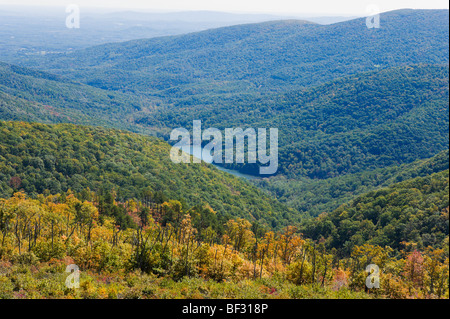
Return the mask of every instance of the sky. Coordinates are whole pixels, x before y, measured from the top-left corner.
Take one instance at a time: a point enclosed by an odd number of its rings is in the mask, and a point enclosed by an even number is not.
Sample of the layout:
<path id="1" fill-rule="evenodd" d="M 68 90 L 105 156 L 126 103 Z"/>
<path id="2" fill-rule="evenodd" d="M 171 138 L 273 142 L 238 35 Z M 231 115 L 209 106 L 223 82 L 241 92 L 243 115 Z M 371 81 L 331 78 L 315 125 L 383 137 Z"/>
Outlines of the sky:
<path id="1" fill-rule="evenodd" d="M 448 0 L 340 0 L 236 0 L 122 0 L 14 0 L 0 0 L 0 5 L 51 6 L 55 5 L 60 6 L 65 6 L 69 4 L 76 4 L 81 7 L 101 7 L 123 9 L 143 9 L 150 11 L 185 11 L 204 10 L 234 12 L 240 12 L 298 14 L 329 15 L 358 15 L 362 16 L 368 12 L 368 6 L 372 5 L 376 5 L 381 12 L 404 8 L 436 9 L 449 8 Z"/>

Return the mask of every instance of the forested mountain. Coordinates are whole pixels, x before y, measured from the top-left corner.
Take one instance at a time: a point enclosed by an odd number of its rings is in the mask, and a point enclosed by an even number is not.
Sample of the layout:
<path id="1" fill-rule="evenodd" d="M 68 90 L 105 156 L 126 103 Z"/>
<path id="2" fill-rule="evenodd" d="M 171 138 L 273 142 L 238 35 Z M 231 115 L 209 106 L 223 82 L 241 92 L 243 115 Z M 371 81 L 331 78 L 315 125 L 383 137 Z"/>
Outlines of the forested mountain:
<path id="1" fill-rule="evenodd" d="M 116 92 L 103 90 L 69 80 L 64 77 L 0 62 L 0 120 L 22 120 L 47 123 L 69 123 L 89 125 L 99 125 L 124 129 L 152 134 L 154 130 L 137 125 L 133 119 L 133 114 L 144 113 L 154 106 L 150 100 Z"/>
<path id="2" fill-rule="evenodd" d="M 428 158 L 443 150 L 448 148 L 449 109 L 448 90 L 448 66 L 415 66 L 396 69 L 392 69 L 366 74 L 359 74 L 349 79 L 338 80 L 305 93 L 299 92 L 286 96 L 288 103 L 280 105 L 287 107 L 277 123 L 272 124 L 282 132 L 281 140 L 285 147 L 280 151 L 281 173 L 288 175 L 307 176 L 313 178 L 325 178 L 398 164 L 411 162 L 417 159 Z"/>
<path id="3" fill-rule="evenodd" d="M 254 182 L 300 213 L 314 216 L 333 209 L 360 194 L 377 187 L 389 185 L 397 175 L 412 166 L 396 167 L 399 165 L 430 157 L 442 150 L 448 149 L 448 66 L 418 65 L 357 74 L 315 87 L 286 93 L 261 96 L 254 94 L 229 96 L 225 98 L 205 97 L 189 97 L 179 100 L 170 107 L 160 105 L 160 101 L 152 99 L 139 99 L 129 94 L 103 90 L 73 82 L 62 77 L 8 65 L 2 65 L 0 75 L 0 112 L 3 120 L 20 120 L 50 123 L 69 123 L 100 125 L 165 136 L 171 127 L 190 127 L 194 119 L 203 118 L 203 127 L 278 127 L 280 134 L 280 164 L 277 177 Z M 233 165 L 236 169 L 252 174 L 257 172 L 257 167 L 250 165 Z"/>
<path id="4" fill-rule="evenodd" d="M 0 268 L 3 272 L 0 298 L 336 298 L 448 298 L 448 199 L 449 171 L 445 169 L 448 152 L 444 152 L 432 159 L 415 163 L 398 169 L 391 179 L 408 179 L 385 188 L 364 194 L 333 211 L 302 222 L 298 230 L 286 209 L 246 183 L 214 169 L 209 165 L 177 165 L 168 161 L 169 146 L 161 140 L 116 130 L 70 125 L 49 125 L 18 122 L 0 122 L 0 185 L 3 193 L 0 199 Z M 61 275 L 66 267 L 65 260 L 82 268 L 80 289 L 67 289 Z M 366 265 L 374 263 L 384 270 L 379 274 L 383 284 L 377 291 L 365 292 Z"/>
<path id="5" fill-rule="evenodd" d="M 373 191 L 358 197 L 349 203 L 341 206 L 331 213 L 326 213 L 313 220 L 308 221 L 306 226 L 302 230 L 306 236 L 317 240 L 322 239 L 329 248 L 334 248 L 344 255 L 349 255 L 353 247 L 362 243 L 383 246 L 388 246 L 399 251 L 410 245 L 412 249 L 422 250 L 428 247 L 448 248 L 449 222 L 449 170 L 423 177 L 419 177 L 394 184 L 387 188 Z"/>
<path id="6" fill-rule="evenodd" d="M 58 52 L 37 52 L 39 38 L 0 40 L 1 60 L 13 60 L 21 66 L 0 63 L 0 298 L 373 298 L 449 298 L 449 150 L 449 10 L 407 10 L 383 13 L 380 18 L 381 28 L 367 28 L 365 18 L 324 25 L 296 19 L 233 26 L 181 35 L 108 44 L 72 51 L 69 38 L 60 43 L 56 40 L 69 30 L 55 33 L 48 45 L 62 49 Z M 192 120 L 202 120 L 202 128 L 279 128 L 279 168 L 274 176 L 254 176 L 252 183 L 225 173 L 210 164 L 174 164 L 170 158 L 169 132 L 178 127 L 192 128 Z M 80 289 L 68 288 L 62 279 L 66 264 L 76 264 L 82 270 Z M 367 264 L 380 266 L 381 289 L 367 289 Z M 101 29 L 89 30 L 74 46 L 84 47 L 97 34 L 103 34 Z M 225 166 L 245 173 L 257 175 L 258 164 Z M 120 39 L 124 34 L 110 34 L 111 39 Z M 0 35 L 10 32 L 8 24 Z"/>
<path id="7" fill-rule="evenodd" d="M 93 120 L 85 116 L 83 118 L 82 114 L 65 109 L 65 110 L 43 105 L 39 103 L 27 100 L 10 95 L 0 91 L 0 119 L 5 120 L 12 120 L 34 122 L 48 123 L 71 122 L 83 122 L 88 123 Z"/>
<path id="8" fill-rule="evenodd" d="M 362 73 L 342 78 L 314 87 L 282 94 L 273 94 L 260 96 L 256 94 L 238 95 L 223 97 L 213 96 L 201 98 L 195 97 L 180 99 L 167 108 L 141 118 L 136 121 L 143 125 L 155 126 L 161 123 L 172 123 L 172 127 L 190 127 L 194 119 L 202 119 L 203 127 L 217 127 L 221 129 L 229 127 L 274 127 L 279 129 L 280 160 L 278 173 L 292 178 L 303 176 L 322 179 L 410 162 L 419 159 L 429 158 L 448 147 L 449 110 L 448 87 L 448 65 L 415 65 Z M 251 174 L 257 172 L 256 165 L 234 166 L 242 171 Z"/>
<path id="9" fill-rule="evenodd" d="M 194 119 L 202 119 L 204 127 L 278 127 L 280 134 L 280 165 L 278 173 L 290 177 L 327 178 L 405 163 L 430 157 L 448 147 L 448 65 L 417 65 L 360 73 L 311 88 L 280 94 L 261 95 L 255 94 L 239 94 L 223 96 L 205 95 L 175 99 L 168 105 L 158 98 L 145 98 L 122 93 L 103 90 L 73 82 L 62 77 L 5 64 L 0 66 L 0 84 L 2 120 L 11 119 L 101 125 L 168 137 L 169 130 L 180 126 L 190 128 Z M 235 166 L 243 172 L 252 174 L 258 171 L 255 165 Z M 19 102 L 29 106 L 27 114 L 16 106 Z"/>
<path id="10" fill-rule="evenodd" d="M 269 22 L 234 26 L 178 36 L 156 38 L 97 46 L 68 54 L 54 54 L 24 61 L 25 65 L 36 66 L 103 89 L 121 91 L 149 98 L 153 107 L 135 115 L 135 122 L 166 133 L 178 126 L 189 127 L 193 119 L 201 119 L 206 126 L 220 127 L 252 126 L 278 127 L 280 131 L 280 168 L 278 173 L 292 177 L 326 178 L 409 162 L 433 156 L 448 146 L 448 45 L 448 10 L 399 10 L 381 14 L 381 28 L 367 29 L 364 18 L 328 25 L 320 25 L 298 20 Z M 252 173 L 257 171 L 255 166 L 239 167 L 243 172 Z"/>
<path id="11" fill-rule="evenodd" d="M 126 228 L 120 226 L 105 212 L 105 202 L 75 196 L 70 192 L 47 196 L 41 195 L 33 199 L 20 192 L 7 199 L 0 199 L 0 218 L 2 239 L 0 249 L 2 275 L 0 289 L 0 298 L 137 298 L 141 299 L 170 298 L 283 298 L 448 298 L 448 208 L 440 214 L 436 210 L 446 202 L 441 200 L 443 191 L 437 192 L 448 180 L 448 170 L 446 176 L 434 175 L 425 180 L 414 180 L 403 190 L 400 185 L 401 194 L 387 190 L 374 201 L 370 193 L 356 206 L 357 214 L 344 212 L 338 216 L 342 225 L 336 229 L 326 215 L 316 221 L 315 227 L 323 227 L 325 235 L 332 228 L 332 239 L 343 240 L 356 232 L 339 250 L 330 247 L 330 241 L 315 241 L 303 237 L 291 225 L 280 232 L 266 231 L 243 219 L 231 219 L 225 222 L 219 236 L 215 231 L 204 225 L 211 220 L 211 210 L 206 208 L 206 214 L 195 210 L 182 211 L 176 201 L 165 202 L 159 211 L 144 203 L 128 203 L 127 212 L 139 210 L 138 227 Z M 350 245 L 374 233 L 374 227 L 370 220 L 384 207 L 396 207 L 404 199 L 413 200 L 404 217 L 398 218 L 399 208 L 392 214 L 386 209 L 381 216 L 382 224 L 378 228 L 386 238 L 383 243 L 407 236 L 413 241 L 401 243 L 401 250 L 372 244 Z M 366 285 L 367 272 L 365 267 L 373 263 L 383 270 L 378 274 L 381 284 L 378 289 L 368 291 Z M 66 263 L 74 263 L 81 269 L 78 290 L 65 284 Z M 410 223 L 416 216 L 427 216 L 419 225 Z M 417 198 L 429 200 L 435 204 L 417 202 Z M 430 236 L 428 227 L 433 227 L 436 237 Z M 170 218 L 170 223 L 159 222 L 161 218 Z M 366 211 L 377 204 L 375 213 Z M 421 239 L 430 246 L 422 249 Z M 201 218 L 209 215 L 208 221 Z"/>
<path id="12" fill-rule="evenodd" d="M 0 33 L 1 61 L 15 63 L 30 56 L 67 52 L 88 47 L 107 43 L 181 34 L 245 23 L 254 23 L 272 20 L 278 20 L 288 17 L 265 14 L 238 14 L 208 11 L 160 12 L 144 12 L 137 10 L 127 10 L 100 8 L 90 8 L 86 6 L 81 6 L 81 19 L 80 28 L 66 28 L 66 19 L 68 15 L 63 6 L 56 7 L 46 6 L 45 9 L 38 6 L 6 6 L 0 3 Z M 329 23 L 348 20 L 348 17 L 318 17 L 313 19 L 321 23 Z"/>
<path id="13" fill-rule="evenodd" d="M 93 191 L 100 192 L 104 190 L 116 192 L 117 200 L 123 202 L 129 199 L 142 200 L 145 192 L 157 197 L 181 201 L 190 207 L 198 205 L 208 205 L 216 212 L 224 217 L 242 217 L 254 221 L 259 221 L 269 227 L 278 227 L 298 221 L 300 216 L 295 216 L 292 210 L 274 200 L 257 188 L 240 179 L 216 169 L 209 164 L 173 164 L 170 159 L 170 145 L 158 139 L 110 129 L 70 125 L 56 125 L 32 124 L 21 122 L 0 122 L 0 196 L 9 197 L 14 191 L 23 190 L 34 197 L 41 193 L 54 194 L 71 190 L 77 193 L 82 192 L 88 188 Z"/>
<path id="14" fill-rule="evenodd" d="M 277 177 L 256 181 L 257 185 L 267 190 L 281 201 L 303 214 L 315 216 L 325 211 L 331 211 L 341 204 L 369 190 L 395 182 L 394 178 L 409 166 L 398 168 L 399 165 L 430 157 L 448 147 L 448 65 L 416 65 L 359 73 L 310 88 L 283 93 L 261 94 L 256 93 L 183 95 L 178 93 L 170 99 L 159 97 L 138 97 L 131 94 L 104 90 L 69 80 L 65 77 L 5 64 L 0 66 L 0 112 L 3 120 L 20 120 L 50 123 L 69 123 L 100 125 L 159 135 L 166 138 L 170 129 L 180 126 L 190 127 L 193 119 L 203 119 L 203 127 L 278 127 L 280 132 L 280 165 Z M 249 165 L 237 166 L 232 167 L 251 174 L 257 173 L 257 167 Z"/>
<path id="15" fill-rule="evenodd" d="M 237 92 L 262 92 L 285 91 L 321 83 L 350 74 L 401 65 L 424 63 L 448 63 L 448 40 L 449 10 L 399 10 L 381 14 L 381 28 L 368 29 L 364 18 L 328 25 L 320 25 L 298 20 L 268 22 L 233 26 L 184 35 L 140 40 L 98 46 L 66 54 L 52 54 L 23 61 L 24 65 L 37 67 L 68 76 L 99 88 L 168 96 L 181 93 L 188 95 L 204 93 Z"/>
<path id="16" fill-rule="evenodd" d="M 177 36 L 140 40 L 98 46 L 68 54 L 53 54 L 38 58 L 31 58 L 22 64 L 42 68 L 103 89 L 127 92 L 121 100 L 132 101 L 131 109 L 115 107 L 112 115 L 118 122 L 114 125 L 124 129 L 122 118 L 140 125 L 135 127 L 167 135 L 173 128 L 180 126 L 189 127 L 193 119 L 201 119 L 205 125 L 219 128 L 240 126 L 277 127 L 280 131 L 280 168 L 277 173 L 292 177 L 327 178 L 410 162 L 431 157 L 448 146 L 448 10 L 399 10 L 381 14 L 381 29 L 367 29 L 364 18 L 328 25 L 320 25 L 302 21 L 278 21 L 234 26 Z M 240 171 L 252 174 L 258 170 L 255 166 L 239 166 Z"/>
<path id="17" fill-rule="evenodd" d="M 216 216 L 208 205 L 188 209 L 178 201 L 168 200 L 159 205 L 152 205 L 147 201 L 126 200 L 126 206 L 120 205 L 107 193 L 94 194 L 88 191 L 75 194 L 69 191 L 53 195 L 41 194 L 32 198 L 19 191 L 8 199 L 0 199 L 0 230 L 2 237 L 0 252 L 2 276 L 0 297 L 7 298 L 291 298 L 448 298 L 448 170 L 423 177 L 418 177 L 364 195 L 330 213 L 305 222 L 298 232 L 296 227 L 290 226 L 275 232 L 240 218 L 214 220 Z M 66 267 L 65 262 L 75 263 L 82 269 L 79 289 L 65 288 L 62 276 Z M 380 289 L 367 291 L 365 283 L 367 276 L 366 266 L 373 263 L 380 267 Z M 136 221 L 128 227 L 119 221 L 113 212 L 118 208 Z M 57 134 L 59 126 L 33 125 L 35 130 Z M 418 171 L 422 173 L 433 171 L 435 165 L 430 162 L 421 164 Z M 99 128 L 87 131 L 100 143 Z M 12 126 L 6 121 L 0 128 L 3 135 Z M 32 137 L 22 130 L 22 138 L 29 144 Z M 109 135 L 103 145 L 117 141 Z M 132 139 L 128 133 L 124 137 L 130 145 Z M 12 185 L 19 185 L 20 180 L 13 178 Z M 75 130 L 64 130 L 66 137 Z M 14 126 L 31 126 L 20 122 Z M 69 139 L 70 145 L 79 146 Z"/>
<path id="18" fill-rule="evenodd" d="M 324 212 L 330 212 L 336 209 L 340 205 L 348 202 L 357 196 L 382 187 L 387 187 L 395 183 L 418 177 L 423 177 L 449 169 L 449 153 L 448 149 L 429 159 L 419 160 L 409 164 L 397 165 L 341 176 L 325 179 L 312 179 L 305 177 L 293 178 L 289 179 L 282 175 L 268 179 L 260 179 L 253 181 L 257 186 L 267 190 L 283 203 L 294 208 L 301 213 L 307 213 L 311 216 L 317 216 Z"/>

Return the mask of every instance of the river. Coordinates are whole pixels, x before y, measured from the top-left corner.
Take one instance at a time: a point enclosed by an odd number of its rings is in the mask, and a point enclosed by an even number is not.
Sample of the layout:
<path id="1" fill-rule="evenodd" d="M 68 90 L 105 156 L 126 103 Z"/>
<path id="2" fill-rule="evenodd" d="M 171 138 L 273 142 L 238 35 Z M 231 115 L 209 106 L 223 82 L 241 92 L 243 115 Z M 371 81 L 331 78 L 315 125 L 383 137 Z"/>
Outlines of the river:
<path id="1" fill-rule="evenodd" d="M 202 148 L 203 147 L 195 146 L 191 145 L 190 152 L 191 150 L 190 154 L 200 159 L 201 157 L 204 162 L 209 163 L 213 165 L 218 169 L 222 171 L 226 172 L 240 178 L 243 178 L 249 180 L 253 180 L 260 179 L 260 177 L 252 175 L 240 173 L 239 171 L 225 168 L 216 164 L 212 163 L 213 158 L 212 156 L 208 154 L 202 158 Z"/>

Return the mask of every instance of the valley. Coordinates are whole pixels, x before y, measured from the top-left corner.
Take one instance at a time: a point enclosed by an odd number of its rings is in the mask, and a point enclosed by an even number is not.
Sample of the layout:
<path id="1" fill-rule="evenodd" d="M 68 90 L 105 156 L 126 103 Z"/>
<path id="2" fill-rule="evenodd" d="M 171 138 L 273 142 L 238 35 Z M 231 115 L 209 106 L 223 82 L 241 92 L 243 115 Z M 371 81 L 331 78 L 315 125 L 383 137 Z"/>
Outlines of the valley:
<path id="1" fill-rule="evenodd" d="M 209 14 L 196 12 L 192 21 L 173 22 L 174 17 L 187 19 L 188 13 L 158 16 L 173 21 L 158 28 L 136 13 L 102 15 L 105 26 L 120 20 L 115 36 L 105 29 L 92 29 L 69 49 L 69 41 L 55 41 L 68 30 L 39 45 L 20 28 L 16 42 L 0 40 L 0 169 L 0 275 L 0 298 L 183 298 L 295 298 L 448 298 L 449 174 L 449 11 L 400 9 L 381 13 L 382 28 L 367 29 L 364 18 L 339 18 L 333 23 L 260 15 L 214 15 L 218 20 L 193 21 Z M 170 149 L 177 141 L 169 137 L 174 128 L 182 128 L 195 137 L 193 121 L 221 130 L 241 128 L 276 128 L 278 132 L 277 172 L 261 176 L 262 162 L 213 164 L 206 158 L 200 163 L 174 163 Z M 65 288 L 61 273 L 68 262 L 83 268 L 81 289 Z M 383 269 L 381 289 L 367 289 L 365 266 L 374 263 Z M 202 148 L 195 144 L 188 153 L 198 158 Z M 46 54 L 19 54 L 21 46 L 32 52 L 46 50 Z M 150 24 L 128 27 L 133 21 L 146 21 Z M 98 43 L 92 39 L 100 34 L 106 36 Z"/>

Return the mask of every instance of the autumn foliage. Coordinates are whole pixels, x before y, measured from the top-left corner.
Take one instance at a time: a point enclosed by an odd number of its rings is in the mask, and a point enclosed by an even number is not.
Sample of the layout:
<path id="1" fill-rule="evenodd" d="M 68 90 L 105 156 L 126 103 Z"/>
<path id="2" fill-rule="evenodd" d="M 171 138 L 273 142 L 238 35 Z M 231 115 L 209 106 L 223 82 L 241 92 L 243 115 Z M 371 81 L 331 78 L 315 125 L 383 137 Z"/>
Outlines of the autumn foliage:
<path id="1" fill-rule="evenodd" d="M 102 285 L 102 278 L 126 276 L 137 271 L 143 276 L 148 275 L 176 282 L 197 278 L 207 282 L 234 285 L 246 280 L 256 283 L 266 280 L 275 280 L 291 287 L 317 287 L 331 293 L 363 293 L 369 297 L 390 298 L 448 298 L 448 250 L 428 248 L 421 252 L 405 242 L 405 249 L 396 255 L 392 248 L 366 244 L 354 247 L 349 257 L 339 257 L 334 250 L 328 250 L 323 243 L 304 238 L 293 225 L 280 232 L 266 231 L 258 225 L 241 218 L 228 220 L 221 228 L 211 226 L 204 228 L 198 224 L 198 214 L 216 214 L 211 208 L 205 207 L 186 211 L 180 202 L 168 201 L 159 206 L 140 202 L 114 203 L 126 207 L 128 213 L 138 223 L 133 227 L 121 228 L 112 217 L 99 213 L 98 205 L 101 201 L 95 193 L 89 194 L 93 201 L 81 200 L 70 192 L 49 196 L 38 195 L 34 200 L 19 192 L 9 199 L 0 199 L 0 257 L 3 265 L 23 265 L 27 267 L 54 267 L 62 271 L 63 265 L 74 263 L 84 272 L 95 274 L 96 279 L 83 283 L 84 290 L 95 290 Z M 366 289 L 365 282 L 367 275 L 366 266 L 370 264 L 377 264 L 380 269 L 380 289 Z M 277 289 L 268 287 L 260 292 L 271 296 L 277 296 Z M 287 297 L 300 298 L 301 294 L 296 290 Z M 108 298 L 114 294 L 107 290 L 99 295 Z M 0 279 L 7 284 L 11 278 L 2 274 Z M 4 294 L 12 288 L 5 284 L 1 288 Z M 30 293 L 27 288 L 21 287 L 25 295 Z M 158 217 L 162 222 L 156 222 L 154 217 Z"/>

